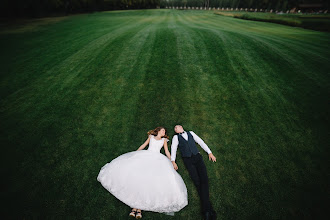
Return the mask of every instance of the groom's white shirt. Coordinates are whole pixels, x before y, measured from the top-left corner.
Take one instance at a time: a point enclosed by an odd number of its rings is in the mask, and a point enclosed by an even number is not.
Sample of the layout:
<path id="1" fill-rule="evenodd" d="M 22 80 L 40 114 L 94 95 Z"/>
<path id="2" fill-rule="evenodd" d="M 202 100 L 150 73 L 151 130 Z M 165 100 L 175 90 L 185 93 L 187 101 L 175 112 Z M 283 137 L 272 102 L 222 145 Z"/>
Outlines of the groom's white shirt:
<path id="1" fill-rule="evenodd" d="M 178 139 L 178 135 L 180 135 L 186 140 L 188 140 L 188 136 L 187 132 L 184 131 L 182 134 L 174 135 L 173 139 L 172 137 L 171 152 L 171 161 L 175 161 L 176 157 L 177 148 L 179 143 Z M 196 143 L 198 143 L 208 154 L 212 153 L 208 146 L 207 146 L 203 140 L 192 131 L 190 131 L 190 132 L 194 139 Z"/>

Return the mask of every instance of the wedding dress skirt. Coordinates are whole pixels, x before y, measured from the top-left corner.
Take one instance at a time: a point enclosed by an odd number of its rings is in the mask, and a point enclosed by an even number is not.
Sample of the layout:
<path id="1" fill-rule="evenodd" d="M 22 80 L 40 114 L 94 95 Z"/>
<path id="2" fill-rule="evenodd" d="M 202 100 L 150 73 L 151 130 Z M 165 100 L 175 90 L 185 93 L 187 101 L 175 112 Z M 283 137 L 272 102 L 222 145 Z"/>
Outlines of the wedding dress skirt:
<path id="1" fill-rule="evenodd" d="M 102 167 L 97 178 L 97 179 L 103 186 L 106 189 L 118 199 L 132 208 L 135 208 L 143 210 L 163 213 L 176 212 L 180 210 L 188 204 L 187 194 L 187 190 L 182 178 L 175 170 L 169 159 L 158 151 L 146 150 L 141 150 L 124 154 L 116 158 Z"/>

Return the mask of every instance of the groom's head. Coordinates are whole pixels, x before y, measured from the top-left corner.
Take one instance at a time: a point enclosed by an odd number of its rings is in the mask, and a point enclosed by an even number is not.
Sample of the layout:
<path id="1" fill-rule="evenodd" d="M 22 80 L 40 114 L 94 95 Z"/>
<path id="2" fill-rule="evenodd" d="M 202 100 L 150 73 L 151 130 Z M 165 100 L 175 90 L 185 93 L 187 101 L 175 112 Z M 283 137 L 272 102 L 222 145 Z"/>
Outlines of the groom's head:
<path id="1" fill-rule="evenodd" d="M 175 132 L 178 133 L 182 133 L 184 130 L 182 126 L 183 125 L 176 125 L 174 128 Z"/>

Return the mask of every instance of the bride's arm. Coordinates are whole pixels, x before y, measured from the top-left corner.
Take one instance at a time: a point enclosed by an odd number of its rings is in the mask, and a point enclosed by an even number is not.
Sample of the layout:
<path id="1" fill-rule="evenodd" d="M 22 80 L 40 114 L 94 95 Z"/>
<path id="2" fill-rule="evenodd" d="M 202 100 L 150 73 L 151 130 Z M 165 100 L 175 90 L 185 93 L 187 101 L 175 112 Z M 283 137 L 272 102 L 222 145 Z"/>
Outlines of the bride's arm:
<path id="1" fill-rule="evenodd" d="M 168 160 L 171 160 L 171 156 L 169 150 L 168 149 L 167 140 L 165 137 L 164 142 L 164 148 L 166 156 L 170 159 Z"/>
<path id="2" fill-rule="evenodd" d="M 148 145 L 150 140 L 150 135 L 148 138 L 144 143 L 145 144 L 143 144 L 136 150 L 142 150 Z"/>

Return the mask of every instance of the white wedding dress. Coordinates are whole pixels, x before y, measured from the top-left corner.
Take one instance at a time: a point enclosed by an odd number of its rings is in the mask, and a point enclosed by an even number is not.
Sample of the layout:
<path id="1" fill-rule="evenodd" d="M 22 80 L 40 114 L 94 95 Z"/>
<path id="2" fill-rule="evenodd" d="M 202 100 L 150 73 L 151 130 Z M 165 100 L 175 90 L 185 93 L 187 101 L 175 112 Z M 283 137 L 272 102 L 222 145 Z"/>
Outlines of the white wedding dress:
<path id="1" fill-rule="evenodd" d="M 168 140 L 164 138 L 160 140 L 155 139 L 153 135 L 151 135 L 148 150 L 133 151 L 122 155 L 116 158 L 102 167 L 98 175 L 97 179 L 103 186 L 106 189 L 118 199 L 132 208 L 135 208 L 143 210 L 164 213 L 170 213 L 177 212 L 183 208 L 188 204 L 187 191 L 186 187 L 182 178 L 174 169 L 172 164 L 168 158 L 160 152 L 165 140 Z"/>

